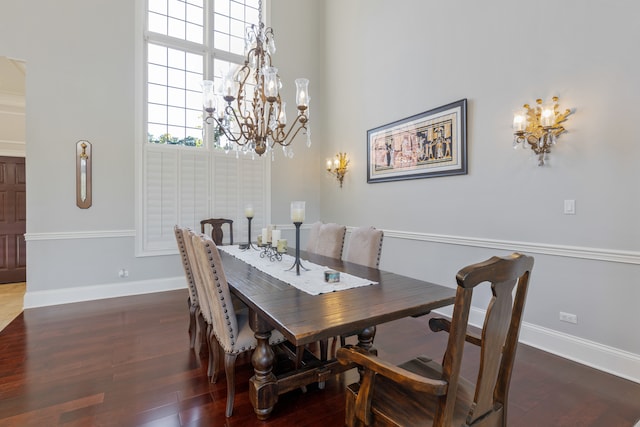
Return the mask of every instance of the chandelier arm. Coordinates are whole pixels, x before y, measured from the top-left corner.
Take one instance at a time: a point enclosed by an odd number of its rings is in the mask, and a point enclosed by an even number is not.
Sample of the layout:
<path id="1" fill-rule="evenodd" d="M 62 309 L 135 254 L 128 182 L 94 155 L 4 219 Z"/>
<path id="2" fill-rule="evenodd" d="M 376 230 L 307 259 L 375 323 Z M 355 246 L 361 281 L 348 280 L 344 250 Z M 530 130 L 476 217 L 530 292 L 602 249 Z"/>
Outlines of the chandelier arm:
<path id="1" fill-rule="evenodd" d="M 302 114 L 302 115 L 298 116 L 284 136 L 283 138 L 273 138 L 274 142 L 279 144 L 285 147 L 290 145 L 297 135 L 302 129 L 307 129 L 306 125 L 307 121 L 306 115 Z M 296 126 L 295 125 L 300 121 L 300 126 L 296 130 L 292 137 L 289 139 L 289 136 Z M 284 143 L 288 138 L 289 142 Z"/>

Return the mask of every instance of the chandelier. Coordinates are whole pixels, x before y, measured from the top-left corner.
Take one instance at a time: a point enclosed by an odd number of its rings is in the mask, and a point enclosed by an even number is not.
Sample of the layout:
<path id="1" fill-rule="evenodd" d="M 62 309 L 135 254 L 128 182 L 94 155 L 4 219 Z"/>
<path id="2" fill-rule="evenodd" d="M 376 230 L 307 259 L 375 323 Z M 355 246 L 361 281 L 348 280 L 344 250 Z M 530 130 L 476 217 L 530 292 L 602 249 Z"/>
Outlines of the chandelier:
<path id="1" fill-rule="evenodd" d="M 275 51 L 275 45 L 273 29 L 265 26 L 262 20 L 262 1 L 259 1 L 259 24 L 246 27 L 245 49 L 247 53 L 244 63 L 237 71 L 231 71 L 224 76 L 221 85 L 214 89 L 214 82 L 210 80 L 202 81 L 204 109 L 207 115 L 204 120 L 206 124 L 215 126 L 213 130 L 217 144 L 228 149 L 235 143 L 239 151 L 254 152 L 260 156 L 274 148 L 276 144 L 282 146 L 285 156 L 293 158 L 293 151 L 288 147 L 300 131 L 304 130 L 307 137 L 307 146 L 311 146 L 309 122 L 309 105 L 308 80 L 301 78 L 295 80 L 296 92 L 297 116 L 287 129 L 286 103 L 281 100 L 279 91 L 282 86 L 277 70 L 272 63 L 271 56 Z"/>
<path id="2" fill-rule="evenodd" d="M 571 110 L 567 109 L 561 114 L 558 109 L 558 97 L 553 97 L 551 103 L 543 104 L 542 99 L 536 99 L 536 107 L 530 107 L 527 103 L 520 109 L 514 113 L 513 125 L 514 131 L 513 147 L 516 148 L 521 144 L 523 148 L 529 146 L 534 153 L 538 156 L 538 166 L 543 166 L 548 155 L 551 151 L 551 147 L 556 144 L 557 138 L 560 134 L 565 133 L 565 128 L 560 124 L 567 120 L 567 116 L 571 114 Z"/>

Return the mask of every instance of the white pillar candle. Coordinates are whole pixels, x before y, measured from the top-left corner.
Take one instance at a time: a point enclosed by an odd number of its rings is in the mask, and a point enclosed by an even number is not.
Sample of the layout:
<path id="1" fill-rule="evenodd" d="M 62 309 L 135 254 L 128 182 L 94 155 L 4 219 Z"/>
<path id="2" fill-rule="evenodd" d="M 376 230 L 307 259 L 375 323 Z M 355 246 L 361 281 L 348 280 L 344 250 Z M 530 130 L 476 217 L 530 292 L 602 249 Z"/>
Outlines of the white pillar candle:
<path id="1" fill-rule="evenodd" d="M 274 245 L 277 245 L 278 242 L 281 238 L 281 230 L 274 229 L 273 231 L 272 229 L 272 238 L 271 240 Z"/>
<path id="2" fill-rule="evenodd" d="M 262 228 L 262 232 L 261 233 L 262 237 L 262 241 L 263 243 L 267 243 L 267 228 Z"/>
<path id="3" fill-rule="evenodd" d="M 270 224 L 270 225 L 267 226 L 267 232 L 266 236 L 267 238 L 267 242 L 272 242 L 272 234 L 274 226 Z"/>

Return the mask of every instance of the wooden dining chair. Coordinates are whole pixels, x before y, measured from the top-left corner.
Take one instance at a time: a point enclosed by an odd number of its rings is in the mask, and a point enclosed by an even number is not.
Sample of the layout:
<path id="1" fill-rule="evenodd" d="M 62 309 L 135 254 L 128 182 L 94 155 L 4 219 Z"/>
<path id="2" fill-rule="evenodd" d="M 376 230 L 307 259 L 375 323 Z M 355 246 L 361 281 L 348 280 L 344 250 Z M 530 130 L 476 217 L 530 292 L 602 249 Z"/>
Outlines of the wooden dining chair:
<path id="1" fill-rule="evenodd" d="M 509 388 L 530 275 L 534 261 L 532 257 L 515 253 L 505 258 L 493 257 L 486 261 L 463 268 L 456 276 L 458 286 L 451 320 L 432 318 L 428 324 L 433 331 L 447 331 L 450 338 L 441 364 L 422 355 L 399 366 L 395 366 L 365 352 L 358 347 L 348 346 L 338 350 L 338 360 L 342 363 L 356 363 L 361 369 L 361 381 L 347 387 L 345 424 L 350 427 L 361 426 L 435 426 L 442 427 L 457 426 L 506 427 Z M 485 281 L 491 287 L 492 296 L 489 302 L 480 336 L 466 331 L 474 288 Z M 465 341 L 480 347 L 480 366 L 475 383 L 463 378 L 460 374 Z"/>
<path id="2" fill-rule="evenodd" d="M 235 393 L 235 365 L 238 355 L 256 348 L 257 342 L 253 332 L 250 327 L 248 310 L 236 311 L 233 305 L 231 295 L 220 256 L 215 243 L 206 234 L 192 235 L 192 244 L 199 274 L 196 274 L 196 283 L 200 278 L 204 289 L 208 296 L 211 320 L 211 331 L 209 339 L 219 352 L 215 362 L 218 363 L 221 359 L 220 355 L 224 354 L 224 367 L 227 384 L 227 401 L 225 414 L 228 418 L 232 415 Z M 270 339 L 270 344 L 274 345 L 286 341 L 279 331 L 273 330 Z M 219 372 L 219 366 L 215 366 L 214 372 Z"/>
<path id="3" fill-rule="evenodd" d="M 339 259 L 342 257 L 344 243 L 346 231 L 346 226 L 341 225 L 334 223 L 329 223 L 315 222 L 311 227 L 306 247 L 307 252 L 329 257 Z"/>
<path id="4" fill-rule="evenodd" d="M 229 230 L 229 244 L 233 246 L 233 220 L 229 219 L 221 218 L 213 218 L 200 221 L 201 229 L 201 233 L 205 234 L 205 226 L 210 224 L 211 228 L 211 238 L 218 246 L 223 244 L 224 235 L 222 227 L 224 224 L 228 224 Z"/>

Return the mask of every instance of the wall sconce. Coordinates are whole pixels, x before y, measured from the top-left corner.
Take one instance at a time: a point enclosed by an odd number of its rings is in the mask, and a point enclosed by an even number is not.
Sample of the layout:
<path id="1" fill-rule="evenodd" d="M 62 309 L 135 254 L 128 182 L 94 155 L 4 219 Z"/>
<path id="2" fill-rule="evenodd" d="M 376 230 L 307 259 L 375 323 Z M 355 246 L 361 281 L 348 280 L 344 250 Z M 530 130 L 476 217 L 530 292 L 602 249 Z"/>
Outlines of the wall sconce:
<path id="1" fill-rule="evenodd" d="M 347 158 L 347 154 L 341 152 L 337 154 L 336 153 L 336 157 L 333 161 L 328 158 L 326 165 L 327 171 L 336 177 L 340 183 L 340 188 L 342 188 L 343 181 L 344 177 L 347 172 L 347 168 L 349 161 Z"/>
<path id="2" fill-rule="evenodd" d="M 524 148 L 528 145 L 538 156 L 538 166 L 543 166 L 547 155 L 551 150 L 551 146 L 555 144 L 558 136 L 565 131 L 564 127 L 560 124 L 566 120 L 571 111 L 567 109 L 562 113 L 558 113 L 558 97 L 553 97 L 551 103 L 543 104 L 542 99 L 536 99 L 536 106 L 532 107 L 526 104 L 519 110 L 514 113 L 513 123 L 514 133 L 513 147 L 518 149 L 519 143 Z"/>

